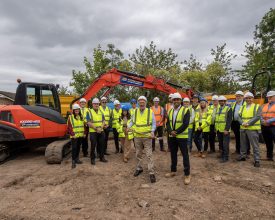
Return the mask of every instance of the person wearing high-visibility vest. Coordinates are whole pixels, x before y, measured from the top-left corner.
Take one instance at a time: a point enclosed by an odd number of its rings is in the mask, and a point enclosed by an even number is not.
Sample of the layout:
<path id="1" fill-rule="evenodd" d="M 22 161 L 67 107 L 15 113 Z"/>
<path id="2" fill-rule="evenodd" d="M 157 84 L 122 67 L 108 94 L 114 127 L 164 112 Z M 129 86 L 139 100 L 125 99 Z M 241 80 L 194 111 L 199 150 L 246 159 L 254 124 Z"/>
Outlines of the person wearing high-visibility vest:
<path id="1" fill-rule="evenodd" d="M 200 100 L 200 106 L 199 111 L 195 113 L 195 130 L 194 141 L 196 145 L 198 150 L 198 154 L 196 156 L 204 158 L 206 157 L 207 149 L 208 151 L 209 136 L 211 120 L 212 116 L 211 115 L 211 111 L 209 111 L 207 103 L 208 103 L 206 99 L 202 98 Z M 202 143 L 202 142 L 202 138 L 204 141 L 204 147 Z"/>
<path id="2" fill-rule="evenodd" d="M 160 100 L 158 97 L 155 97 L 153 100 L 154 104 L 151 108 L 154 113 L 156 121 L 156 125 L 155 136 L 158 135 L 159 143 L 160 147 L 160 151 L 166 151 L 164 150 L 163 133 L 163 126 L 165 118 L 164 111 L 163 106 L 162 108 L 159 104 Z M 152 139 L 152 148 L 154 152 L 155 150 L 155 139 Z"/>
<path id="3" fill-rule="evenodd" d="M 213 95 L 212 98 L 212 105 L 209 106 L 209 110 L 211 113 L 211 120 L 209 136 L 210 152 L 208 153 L 212 153 L 216 152 L 215 145 L 216 134 L 215 127 L 215 123 L 216 113 L 219 107 L 218 95 Z"/>
<path id="4" fill-rule="evenodd" d="M 130 101 L 132 108 L 130 110 L 130 115 L 132 116 L 134 113 L 136 108 L 137 108 L 136 104 L 137 106 L 137 102 L 136 99 L 131 99 Z"/>
<path id="5" fill-rule="evenodd" d="M 105 158 L 104 156 L 105 138 L 104 130 L 102 129 L 106 128 L 106 126 L 104 118 L 104 114 L 99 110 L 99 106 L 100 102 L 98 98 L 94 98 L 92 101 L 92 109 L 89 109 L 89 111 L 86 117 L 87 123 L 89 127 L 90 138 L 91 146 L 91 151 L 90 155 L 91 159 L 91 165 L 95 165 L 96 154 L 95 153 L 96 146 L 98 146 L 98 151 L 99 157 L 101 162 L 108 162 Z"/>
<path id="6" fill-rule="evenodd" d="M 84 157 L 88 157 L 88 133 L 89 133 L 88 131 L 89 129 L 87 124 L 85 122 L 85 134 L 83 138 L 82 139 L 82 152 Z M 87 115 L 88 109 L 86 106 L 87 102 L 85 98 L 81 98 L 79 102 L 80 104 L 80 109 L 82 117 L 85 119 L 86 115 Z"/>
<path id="7" fill-rule="evenodd" d="M 259 140 L 259 135 L 261 131 L 261 125 L 260 121 L 261 113 L 261 107 L 253 102 L 254 98 L 254 96 L 251 92 L 247 92 L 244 96 L 246 103 L 246 104 L 241 107 L 239 111 L 239 115 L 238 119 L 241 125 L 240 128 L 241 147 L 240 152 L 240 157 L 236 160 L 240 161 L 244 161 L 246 160 L 247 152 L 247 139 L 251 145 L 253 149 L 254 161 L 254 166 L 256 167 L 260 167 L 260 161 Z"/>
<path id="8" fill-rule="evenodd" d="M 190 172 L 190 164 L 187 144 L 188 138 L 188 129 L 190 118 L 190 113 L 189 109 L 181 105 L 182 99 L 181 95 L 178 93 L 173 93 L 173 108 L 169 111 L 168 115 L 167 128 L 170 138 L 169 137 L 170 144 L 171 150 L 170 148 L 171 156 L 171 171 L 164 176 L 169 177 L 175 177 L 177 170 L 177 154 L 179 148 L 183 156 L 184 175 L 184 184 L 188 185 L 191 179 Z"/>
<path id="9" fill-rule="evenodd" d="M 130 122 L 128 125 L 128 131 L 133 131 L 134 135 L 134 139 L 136 150 L 137 165 L 134 174 L 135 177 L 139 176 L 143 171 L 142 164 L 141 166 L 143 155 L 143 148 L 145 151 L 145 153 L 148 159 L 148 165 L 149 175 L 151 183 L 156 182 L 153 159 L 152 148 L 152 138 L 155 138 L 154 132 L 156 128 L 156 124 L 155 117 L 153 112 L 150 108 L 146 108 L 147 102 L 147 98 L 144 96 L 140 96 L 138 99 L 139 108 L 136 109 L 134 114 L 131 118 Z"/>
<path id="10" fill-rule="evenodd" d="M 188 140 L 187 145 L 190 153 L 192 150 L 192 145 L 193 131 L 193 127 L 195 116 L 195 112 L 190 103 L 190 99 L 186 97 L 186 98 L 183 99 L 183 105 L 184 107 L 189 109 L 190 115 L 190 117 L 188 129 Z"/>
<path id="11" fill-rule="evenodd" d="M 102 97 L 101 100 L 101 104 L 99 108 L 103 113 L 105 121 L 106 126 L 105 126 L 104 130 L 105 136 L 105 142 L 104 153 L 105 155 L 109 155 L 109 153 L 107 151 L 108 145 L 109 133 L 110 129 L 110 125 L 109 123 L 111 114 L 111 110 L 107 105 L 107 99 L 106 97 Z"/>
<path id="12" fill-rule="evenodd" d="M 234 133 L 235 139 L 235 144 L 236 142 L 235 149 L 235 153 L 240 154 L 240 124 L 238 120 L 239 115 L 239 111 L 241 107 L 245 104 L 244 99 L 244 93 L 241 91 L 237 91 L 235 94 L 236 102 L 233 103 L 232 108 L 233 119 L 232 120 L 231 128 Z"/>
<path id="13" fill-rule="evenodd" d="M 68 128 L 67 127 L 69 136 L 70 135 L 72 147 L 72 169 L 76 167 L 76 164 L 82 164 L 82 161 L 79 160 L 80 144 L 81 146 L 82 140 L 85 134 L 84 123 L 83 117 L 80 111 L 80 107 L 78 104 L 74 104 L 72 107 L 72 113 L 68 118 L 67 122 Z"/>
<path id="14" fill-rule="evenodd" d="M 122 114 L 118 121 L 117 130 L 119 134 L 120 142 L 122 146 L 123 150 L 123 160 L 126 164 L 128 161 L 130 156 L 131 150 L 131 144 L 134 137 L 133 132 L 127 130 L 127 127 L 130 122 L 131 116 L 129 110 L 130 109 L 126 106 L 123 106 L 122 109 Z"/>
<path id="15" fill-rule="evenodd" d="M 114 103 L 114 108 L 111 113 L 110 124 L 112 124 L 112 128 L 114 136 L 115 145 L 116 149 L 116 152 L 114 153 L 123 153 L 123 151 L 124 150 L 120 149 L 119 142 L 119 135 L 117 129 L 117 123 L 121 115 L 122 111 L 120 103 L 118 100 L 115 100 Z"/>
<path id="16" fill-rule="evenodd" d="M 173 96 L 173 93 L 172 93 L 170 94 L 169 94 L 168 98 L 168 102 L 165 106 L 165 123 L 164 121 L 165 130 L 167 130 L 166 123 L 167 125 L 168 112 L 171 111 L 169 110 L 173 108 L 173 98 L 172 100 Z M 169 134 L 167 132 L 167 137 L 168 147 L 167 151 L 170 152 L 170 148 L 169 141 L 168 142 L 169 138 Z"/>
<path id="17" fill-rule="evenodd" d="M 262 132 L 264 140 L 266 145 L 267 153 L 267 160 L 270 161 L 274 161 L 273 156 L 274 143 L 272 142 L 275 142 L 275 91 L 270 91 L 267 93 L 268 103 L 263 106 L 261 116 Z"/>
<path id="18" fill-rule="evenodd" d="M 215 129 L 217 132 L 217 134 L 219 142 L 219 146 L 221 150 L 221 158 L 220 162 L 223 163 L 228 162 L 229 158 L 229 150 L 230 134 L 230 130 L 232 119 L 232 109 L 229 107 L 225 105 L 227 100 L 225 96 L 220 96 L 218 97 L 219 105 L 218 110 L 217 110 L 215 118 Z"/>

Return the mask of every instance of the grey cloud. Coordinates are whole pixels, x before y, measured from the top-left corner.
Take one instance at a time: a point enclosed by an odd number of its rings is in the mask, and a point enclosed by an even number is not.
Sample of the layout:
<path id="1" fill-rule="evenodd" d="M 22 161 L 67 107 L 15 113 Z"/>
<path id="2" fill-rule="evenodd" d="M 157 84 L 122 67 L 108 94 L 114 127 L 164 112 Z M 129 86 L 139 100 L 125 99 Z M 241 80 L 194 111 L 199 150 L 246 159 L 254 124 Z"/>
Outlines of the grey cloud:
<path id="1" fill-rule="evenodd" d="M 241 1 L 217 0 L 208 1 L 204 0 L 186 1 L 176 0 L 172 1 L 156 0 L 147 1 L 143 0 L 139 1 L 109 1 L 105 0 L 97 1 L 79 0 L 81 1 L 63 0 L 52 1 L 48 0 L 42 1 L 27 0 L 21 1 L 9 0 L 0 1 L 0 90 L 15 90 L 14 82 L 18 76 L 29 80 L 67 84 L 71 77 L 71 69 L 83 69 L 83 56 L 91 56 L 92 49 L 99 44 L 104 45 L 108 43 L 113 43 L 124 52 L 125 57 L 141 45 L 148 44 L 151 40 L 155 41 L 160 48 L 167 49 L 171 47 L 179 56 L 179 60 L 184 60 L 192 53 L 206 64 L 210 59 L 210 49 L 226 42 L 229 50 L 239 54 L 238 59 L 234 62 L 234 66 L 239 67 L 246 61 L 240 56 L 244 49 L 245 42 L 252 41 L 255 26 L 274 3 L 272 0 L 245 0 Z"/>

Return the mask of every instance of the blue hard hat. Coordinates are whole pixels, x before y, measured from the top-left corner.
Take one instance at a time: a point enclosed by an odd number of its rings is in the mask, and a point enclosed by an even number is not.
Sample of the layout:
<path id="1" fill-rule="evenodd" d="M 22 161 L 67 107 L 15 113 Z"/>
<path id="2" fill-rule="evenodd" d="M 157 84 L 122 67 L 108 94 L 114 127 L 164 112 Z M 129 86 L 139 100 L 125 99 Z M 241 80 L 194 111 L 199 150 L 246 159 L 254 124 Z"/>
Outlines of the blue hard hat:
<path id="1" fill-rule="evenodd" d="M 201 97 L 199 101 L 202 102 L 200 101 L 204 101 L 208 103 L 208 101 L 203 97 Z"/>
<path id="2" fill-rule="evenodd" d="M 131 98 L 130 103 L 137 103 L 136 99 L 132 99 Z"/>
<path id="3" fill-rule="evenodd" d="M 129 107 L 127 106 L 122 106 L 122 111 L 128 111 L 129 109 Z"/>

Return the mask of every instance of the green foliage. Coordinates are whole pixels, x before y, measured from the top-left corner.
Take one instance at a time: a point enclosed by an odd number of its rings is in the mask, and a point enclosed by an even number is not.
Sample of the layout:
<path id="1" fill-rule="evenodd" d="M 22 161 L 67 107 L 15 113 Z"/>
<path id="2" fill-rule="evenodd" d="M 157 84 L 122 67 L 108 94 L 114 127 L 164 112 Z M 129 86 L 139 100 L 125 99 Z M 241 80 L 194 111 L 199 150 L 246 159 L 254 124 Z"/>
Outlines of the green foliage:
<path id="1" fill-rule="evenodd" d="M 70 95 L 73 93 L 69 90 L 68 86 L 63 86 L 63 85 L 59 87 L 58 90 L 58 94 L 61 95 Z"/>
<path id="2" fill-rule="evenodd" d="M 251 82 L 255 74 L 264 70 L 269 70 L 274 73 L 275 69 L 275 9 L 271 8 L 264 16 L 260 22 L 256 27 L 254 33 L 254 43 L 252 44 L 246 43 L 245 48 L 245 53 L 243 56 L 248 59 L 246 63 L 243 67 L 243 70 L 240 72 L 242 81 L 244 82 L 246 86 L 252 85 L 248 82 Z M 266 86 L 265 83 L 266 78 L 262 78 L 259 82 L 260 89 Z"/>
<path id="3" fill-rule="evenodd" d="M 203 64 L 199 61 L 197 59 L 193 54 L 190 54 L 189 60 L 184 60 L 183 64 L 185 65 L 183 69 L 186 71 L 202 71 Z"/>

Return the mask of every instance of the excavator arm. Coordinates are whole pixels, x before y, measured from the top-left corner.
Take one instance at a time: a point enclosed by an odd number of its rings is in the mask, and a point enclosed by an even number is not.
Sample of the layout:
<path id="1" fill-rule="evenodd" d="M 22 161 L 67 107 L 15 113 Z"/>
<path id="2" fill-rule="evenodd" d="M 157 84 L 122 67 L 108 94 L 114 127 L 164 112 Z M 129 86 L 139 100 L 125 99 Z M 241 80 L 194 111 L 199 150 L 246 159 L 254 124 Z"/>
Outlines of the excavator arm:
<path id="1" fill-rule="evenodd" d="M 168 94 L 178 92 L 184 97 L 192 97 L 192 89 L 186 89 L 186 93 L 182 91 L 184 88 L 169 82 L 165 82 L 165 80 L 155 77 L 151 75 L 144 76 L 129 72 L 121 71 L 114 68 L 109 71 L 100 75 L 88 88 L 80 97 L 72 101 L 71 105 L 76 102 L 81 98 L 88 100 L 95 96 L 101 89 L 107 87 L 108 89 L 104 93 L 104 95 L 108 95 L 113 88 L 118 85 L 127 86 L 133 86 L 142 88 L 146 89 L 155 90 Z"/>

